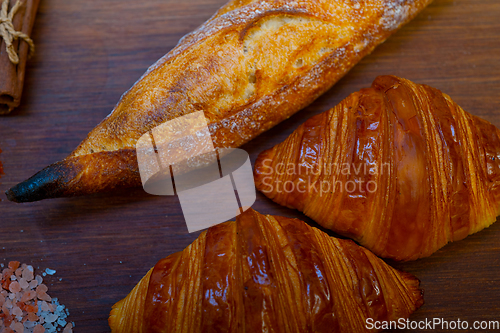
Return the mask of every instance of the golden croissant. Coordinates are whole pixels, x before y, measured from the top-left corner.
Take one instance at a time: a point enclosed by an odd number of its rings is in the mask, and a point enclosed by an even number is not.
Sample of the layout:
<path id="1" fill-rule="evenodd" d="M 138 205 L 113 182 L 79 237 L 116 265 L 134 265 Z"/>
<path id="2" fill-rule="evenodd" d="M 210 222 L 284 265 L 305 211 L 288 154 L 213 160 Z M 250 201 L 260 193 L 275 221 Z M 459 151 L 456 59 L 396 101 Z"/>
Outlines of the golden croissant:
<path id="1" fill-rule="evenodd" d="M 412 260 L 430 255 L 449 242 L 459 240 L 492 224 L 500 211 L 500 132 L 495 126 L 466 112 L 447 95 L 434 88 L 392 76 L 380 76 L 374 81 L 371 87 L 352 94 L 331 110 L 310 118 L 283 142 L 259 155 L 254 168 L 256 187 L 277 203 L 300 210 L 324 227 L 355 240 L 379 256 L 399 260 Z"/>
<path id="2" fill-rule="evenodd" d="M 109 318 L 110 327 L 113 333 L 178 332 L 192 333 L 197 332 L 329 332 L 372 332 L 366 326 L 376 321 L 394 321 L 407 317 L 423 304 L 422 292 L 418 287 L 419 281 L 410 274 L 395 270 L 370 252 L 351 241 L 333 238 L 299 220 L 276 216 L 263 216 L 250 208 L 235 221 L 217 225 L 204 232 L 186 250 L 171 255 L 157 263 L 138 284 L 127 297 L 114 305 Z"/>
<path id="3" fill-rule="evenodd" d="M 298 1 L 233 0 L 220 9 L 214 16 L 194 32 L 183 38 L 175 48 L 153 65 L 121 99 L 108 117 L 104 119 L 68 157 L 47 167 L 29 179 L 6 191 L 10 201 L 27 202 L 49 198 L 80 195 L 141 185 L 135 148 L 138 139 L 152 129 L 174 118 L 198 111 L 204 111 L 215 148 L 237 147 L 257 136 L 306 106 L 340 79 L 351 67 L 426 6 L 432 0 L 376 0 L 358 1 L 328 0 Z"/>

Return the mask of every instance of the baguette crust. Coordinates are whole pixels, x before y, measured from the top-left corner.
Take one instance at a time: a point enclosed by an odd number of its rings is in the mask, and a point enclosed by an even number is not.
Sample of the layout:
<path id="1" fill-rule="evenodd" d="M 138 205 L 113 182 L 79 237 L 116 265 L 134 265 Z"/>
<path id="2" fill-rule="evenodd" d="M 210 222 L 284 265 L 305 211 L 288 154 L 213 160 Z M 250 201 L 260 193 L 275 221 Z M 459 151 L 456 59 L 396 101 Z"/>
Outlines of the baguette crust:
<path id="1" fill-rule="evenodd" d="M 360 1 L 351 0 L 323 1 L 231 1 L 197 30 L 183 38 L 177 46 L 153 65 L 121 99 L 110 115 L 97 126 L 70 156 L 58 164 L 58 168 L 71 168 L 85 161 L 77 176 L 68 183 L 56 182 L 63 188 L 50 193 L 65 196 L 78 195 L 113 189 L 123 185 L 140 186 L 136 159 L 133 153 L 126 164 L 106 166 L 107 177 L 101 176 L 91 184 L 79 184 L 80 173 L 91 174 L 104 171 L 100 154 L 90 159 L 80 157 L 113 151 L 122 157 L 121 150 L 133 150 L 138 139 L 149 130 L 176 117 L 200 110 L 204 111 L 214 143 L 216 147 L 238 147 L 305 107 L 327 90 L 361 59 L 402 25 L 410 20 L 431 1 L 427 0 L 382 0 Z M 42 189 L 50 179 L 36 175 L 25 184 L 17 186 L 7 192 L 9 199 L 15 201 L 32 201 L 54 196 L 45 195 Z M 120 181 L 115 177 L 123 171 L 110 170 L 122 167 L 132 171 L 130 180 Z M 42 172 L 48 176 L 54 167 L 50 166 Z M 67 170 L 66 174 L 75 174 L 74 170 Z"/>

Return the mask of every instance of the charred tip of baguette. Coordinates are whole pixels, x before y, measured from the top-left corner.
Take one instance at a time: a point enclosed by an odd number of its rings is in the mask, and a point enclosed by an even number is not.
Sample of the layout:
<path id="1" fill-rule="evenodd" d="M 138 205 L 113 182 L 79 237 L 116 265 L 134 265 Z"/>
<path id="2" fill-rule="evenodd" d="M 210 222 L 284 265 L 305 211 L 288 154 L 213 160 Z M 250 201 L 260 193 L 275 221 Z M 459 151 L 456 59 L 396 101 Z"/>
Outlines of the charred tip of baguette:
<path id="1" fill-rule="evenodd" d="M 51 165 L 42 170 L 27 180 L 13 187 L 6 192 L 7 198 L 11 201 L 21 203 L 39 201 L 39 200 L 62 197 L 71 197 L 102 192 L 108 192 L 123 188 L 136 187 L 141 185 L 135 149 L 123 149 L 115 151 L 107 151 L 78 156 L 72 156 Z"/>
<path id="2" fill-rule="evenodd" d="M 68 167 L 67 163 L 64 160 L 53 164 L 40 171 L 30 178 L 16 185 L 5 192 L 8 200 L 19 203 L 24 203 L 37 201 L 50 198 L 54 198 L 64 196 L 64 185 L 71 176 L 75 174 L 73 169 Z"/>

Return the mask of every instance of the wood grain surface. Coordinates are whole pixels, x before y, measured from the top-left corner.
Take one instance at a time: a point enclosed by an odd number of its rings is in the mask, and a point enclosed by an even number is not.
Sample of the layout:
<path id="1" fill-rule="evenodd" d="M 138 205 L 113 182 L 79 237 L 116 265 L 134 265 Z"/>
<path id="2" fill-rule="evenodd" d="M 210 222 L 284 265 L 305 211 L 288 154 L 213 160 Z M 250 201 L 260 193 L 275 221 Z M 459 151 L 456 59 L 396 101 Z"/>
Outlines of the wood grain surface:
<path id="1" fill-rule="evenodd" d="M 140 77 L 147 67 L 175 46 L 180 37 L 196 28 L 224 4 L 224 0 L 151 0 L 143 1 L 121 0 L 42 0 L 32 36 L 37 46 L 36 56 L 28 63 L 24 95 L 21 106 L 10 115 L 0 118 L 0 148 L 5 174 L 0 180 L 0 262 L 18 260 L 44 269 L 48 267 L 58 270 L 55 277 L 47 278 L 50 294 L 69 307 L 77 332 L 109 332 L 107 318 L 112 305 L 126 295 L 146 272 L 160 259 L 185 247 L 195 239 L 199 233 L 188 234 L 177 197 L 152 197 L 139 188 L 116 193 L 77 198 L 48 200 L 29 204 L 17 204 L 6 201 L 4 191 L 51 163 L 62 159 L 73 150 L 92 128 L 108 114 L 123 93 Z M 243 147 L 254 161 L 258 153 L 285 139 L 296 127 L 308 118 L 333 106 L 352 92 L 368 86 L 377 75 L 393 74 L 436 87 L 447 93 L 466 110 L 500 126 L 500 3 L 496 0 L 436 0 L 429 7 L 361 62 L 334 87 L 310 106 Z M 448 245 L 429 258 L 403 264 L 389 262 L 395 267 L 411 272 L 421 279 L 425 294 L 425 305 L 412 316 L 412 321 L 439 318 L 464 321 L 500 320 L 500 222 L 459 242 Z M 300 218 L 316 225 L 300 213 L 279 206 L 259 194 L 253 207 L 260 212 Z"/>

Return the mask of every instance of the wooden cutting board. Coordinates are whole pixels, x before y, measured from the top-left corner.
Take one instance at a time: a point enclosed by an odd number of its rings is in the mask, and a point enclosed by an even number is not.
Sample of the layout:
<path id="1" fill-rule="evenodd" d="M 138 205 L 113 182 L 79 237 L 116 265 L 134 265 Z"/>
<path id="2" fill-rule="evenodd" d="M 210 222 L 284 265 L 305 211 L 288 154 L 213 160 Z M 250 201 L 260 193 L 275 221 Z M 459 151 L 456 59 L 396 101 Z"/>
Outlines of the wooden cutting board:
<path id="1" fill-rule="evenodd" d="M 7 173 L 0 180 L 0 262 L 18 260 L 44 269 L 48 267 L 57 270 L 56 276 L 47 279 L 50 293 L 70 308 L 70 320 L 76 322 L 76 332 L 109 332 L 107 318 L 112 305 L 126 295 L 146 272 L 161 258 L 183 249 L 200 234 L 188 234 L 176 197 L 153 197 L 138 189 L 79 198 L 49 200 L 27 204 L 17 204 L 6 201 L 4 191 L 51 163 L 60 160 L 70 153 L 92 128 L 108 114 L 121 96 L 142 74 L 146 68 L 175 46 L 180 37 L 196 28 L 224 4 L 224 0 L 151 0 L 143 1 L 121 0 L 43 0 L 41 4 L 32 36 L 37 46 L 37 54 L 29 63 L 22 105 L 9 116 L 0 118 L 0 158 Z M 254 161 L 258 153 L 283 140 L 306 119 L 335 105 L 350 93 L 369 86 L 377 75 L 393 74 L 436 87 L 447 93 L 466 110 L 500 126 L 500 3 L 496 0 L 436 0 L 429 7 L 361 62 L 333 88 L 306 109 L 244 146 Z M 412 321 L 439 318 L 447 320 L 467 320 L 471 326 L 478 320 L 500 320 L 500 222 L 489 228 L 442 249 L 429 258 L 408 263 L 390 263 L 419 277 L 425 290 L 425 305 L 412 316 Z M 314 224 L 300 213 L 278 206 L 259 194 L 254 208 L 260 212 L 301 218 Z"/>

